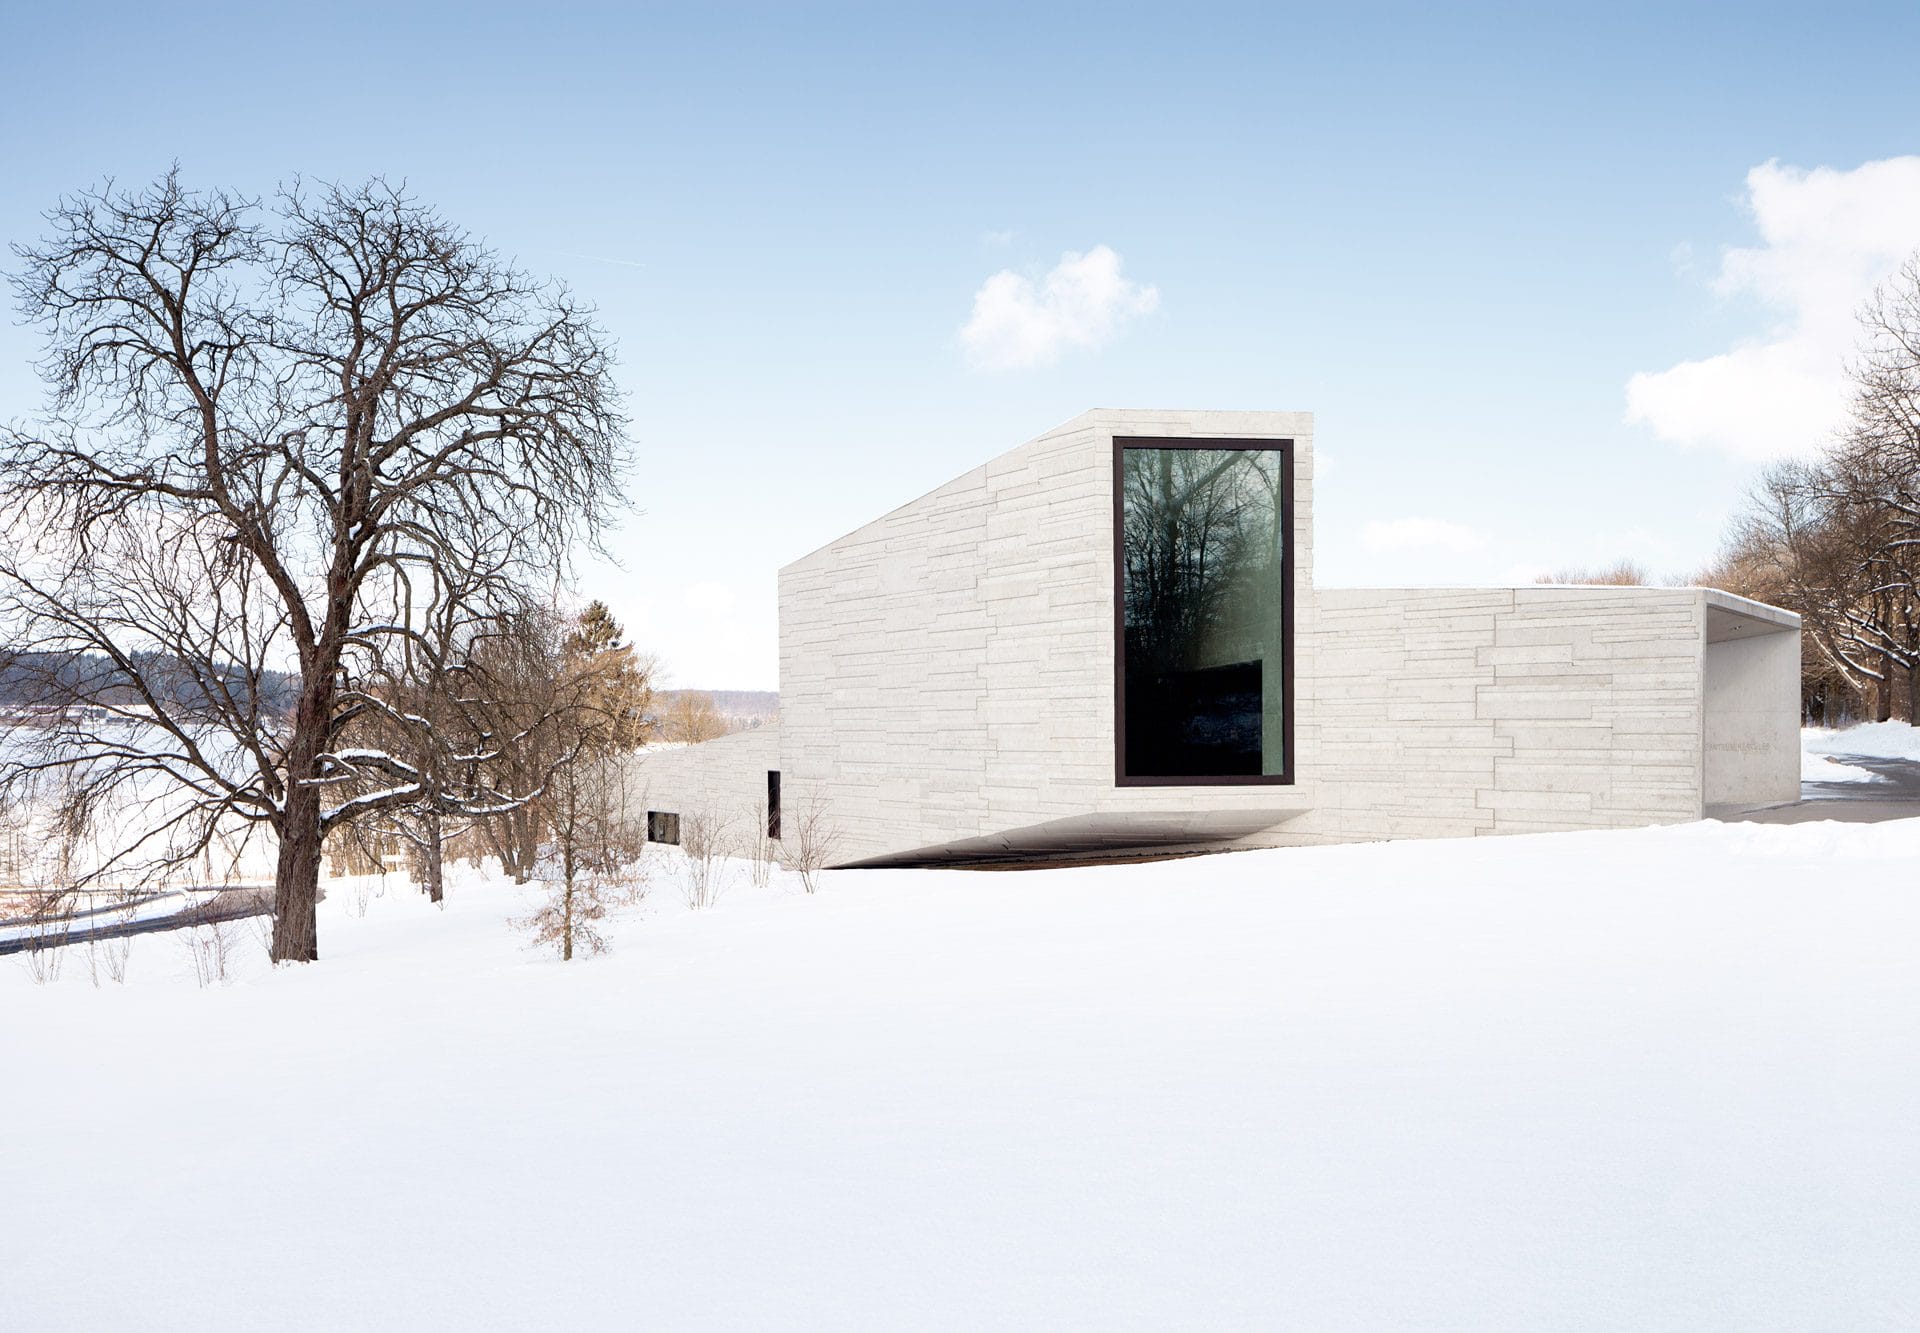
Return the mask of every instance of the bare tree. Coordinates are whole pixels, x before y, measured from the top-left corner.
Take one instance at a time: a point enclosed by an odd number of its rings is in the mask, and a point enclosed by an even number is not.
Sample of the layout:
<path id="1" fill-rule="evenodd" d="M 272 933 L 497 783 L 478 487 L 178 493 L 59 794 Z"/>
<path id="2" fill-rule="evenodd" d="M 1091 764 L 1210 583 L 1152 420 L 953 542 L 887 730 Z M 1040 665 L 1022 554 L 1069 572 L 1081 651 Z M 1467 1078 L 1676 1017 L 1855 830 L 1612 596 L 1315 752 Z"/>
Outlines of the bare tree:
<path id="1" fill-rule="evenodd" d="M 809 894 L 817 892 L 823 872 L 833 864 L 838 856 L 839 830 L 830 817 L 826 806 L 816 797 L 810 797 L 796 814 L 783 818 L 781 857 L 786 868 L 801 879 L 804 890 Z"/>
<path id="2" fill-rule="evenodd" d="M 711 695 L 701 691 L 681 690 L 667 696 L 660 721 L 660 738 L 670 742 L 693 744 L 717 738 L 728 733 L 728 722 L 719 712 Z"/>
<path id="3" fill-rule="evenodd" d="M 1838 688 L 1854 698 L 1872 694 L 1880 720 L 1891 717 L 1895 685 L 1903 670 L 1911 682 L 1919 655 L 1911 584 L 1898 572 L 1905 555 L 1890 543 L 1884 514 L 1839 453 L 1821 463 L 1783 463 L 1770 468 L 1755 489 L 1728 545 L 1755 568 L 1758 583 L 1779 603 L 1802 615 L 1803 640 L 1813 649 L 1806 660 L 1819 664 L 1811 677 L 1817 690 Z"/>
<path id="4" fill-rule="evenodd" d="M 128 889 L 110 892 L 108 912 L 94 915 L 95 932 L 88 937 L 88 955 L 90 974 L 94 985 L 98 986 L 103 972 L 110 981 L 124 985 L 128 972 L 133 935 L 132 926 L 140 896 Z"/>
<path id="5" fill-rule="evenodd" d="M 1570 567 L 1536 578 L 1535 583 L 1545 585 L 1610 586 L 1650 586 L 1653 582 L 1644 566 L 1630 559 L 1624 558 L 1609 565 L 1591 567 Z"/>
<path id="6" fill-rule="evenodd" d="M 0 890 L 22 887 L 27 879 L 30 856 L 28 849 L 31 839 L 32 824 L 29 807 L 17 797 L 11 801 L 0 797 Z M 2 730 L 6 724 L 0 724 Z"/>
<path id="7" fill-rule="evenodd" d="M 182 940 L 190 958 L 198 985 L 203 988 L 216 984 L 224 984 L 231 979 L 231 968 L 241 928 L 231 916 L 222 910 L 217 895 L 197 902 L 184 913 Z"/>
<path id="8" fill-rule="evenodd" d="M 487 672 L 486 695 L 498 718 L 495 730 L 509 738 L 496 746 L 486 768 L 496 774 L 493 785 L 538 789 L 536 796 L 484 821 L 483 828 L 502 865 L 519 884 L 525 882 L 541 859 L 543 835 L 550 830 L 555 796 L 548 778 L 578 760 L 593 760 L 637 747 L 651 735 L 651 661 L 636 654 L 603 603 L 593 602 L 577 617 L 569 618 L 552 606 L 528 610 L 516 619 L 514 636 L 488 648 L 480 659 Z"/>
<path id="9" fill-rule="evenodd" d="M 544 790 L 546 775 L 557 772 L 567 758 L 567 739 L 555 723 L 566 708 L 567 680 L 561 658 L 565 629 L 560 611 L 550 604 L 525 607 L 502 625 L 502 633 L 481 645 L 472 658 L 484 675 L 483 693 L 499 739 L 486 765 L 494 785 L 521 791 Z M 540 858 L 544 823 L 540 800 L 534 798 L 508 804 L 480 820 L 480 832 L 514 882 L 523 885 L 535 874 Z"/>
<path id="10" fill-rule="evenodd" d="M 717 901 L 724 886 L 725 861 L 732 854 L 734 842 L 734 822 L 729 814 L 711 808 L 681 815 L 679 830 L 688 905 L 695 910 L 707 908 Z"/>
<path id="11" fill-rule="evenodd" d="M 415 802 L 372 810 L 350 826 L 336 831 L 335 838 L 355 845 L 363 856 L 384 866 L 386 855 L 399 848 L 407 853 L 413 878 L 436 905 L 444 900 L 445 843 L 466 833 L 481 821 L 463 817 L 463 804 L 446 793 L 463 785 L 463 775 L 445 772 L 446 761 L 456 748 L 447 743 L 456 733 L 465 737 L 464 749 L 475 752 L 483 743 L 476 717 L 478 700 L 464 699 L 458 675 L 438 670 L 439 659 L 414 663 L 411 671 L 362 686 L 387 706 L 364 712 L 351 726 L 352 745 L 394 755 L 427 777 Z M 520 791 L 538 785 L 537 776 Z M 477 687 L 467 680 L 465 689 L 470 693 Z"/>
<path id="12" fill-rule="evenodd" d="M 1148 676 L 1184 669 L 1192 644 L 1209 639 L 1243 642 L 1260 635 L 1270 606 L 1251 591 L 1269 586 L 1282 549 L 1279 499 L 1284 482 L 1277 456 L 1261 451 L 1157 450 L 1129 454 L 1122 475 L 1128 518 L 1120 540 L 1125 570 L 1128 669 Z"/>
<path id="13" fill-rule="evenodd" d="M 1785 462 L 1769 469 L 1736 519 L 1712 581 L 1750 580 L 1754 592 L 1800 613 L 1804 640 L 1812 649 L 1803 666 L 1803 696 L 1810 715 L 1847 714 L 1854 701 L 1872 696 L 1875 717 L 1886 721 L 1899 712 L 1920 726 L 1920 258 L 1917 251 L 1860 311 L 1861 340 L 1850 370 L 1854 391 L 1850 414 L 1814 462 Z"/>
<path id="14" fill-rule="evenodd" d="M 510 923 L 514 928 L 531 934 L 533 946 L 554 948 L 562 961 L 572 961 L 576 956 L 589 957 L 606 952 L 610 945 L 599 927 L 611 908 L 599 876 L 582 874 L 552 881 L 547 895 L 533 912 Z"/>
<path id="15" fill-rule="evenodd" d="M 513 924 L 532 933 L 536 945 L 552 945 L 563 961 L 607 951 L 608 943 L 598 927 L 612 908 L 645 892 L 636 842 L 619 795 L 623 776 L 605 756 L 582 757 L 564 767 L 552 780 L 546 804 L 553 840 L 548 896 L 533 913 Z"/>
<path id="16" fill-rule="evenodd" d="M 29 974 L 36 983 L 44 984 L 58 979 L 65 956 L 67 943 L 72 927 L 76 902 L 74 892 L 63 887 L 36 890 L 24 894 L 26 910 L 23 920 L 27 943 L 23 956 Z"/>
<path id="17" fill-rule="evenodd" d="M 767 803 L 761 802 L 749 807 L 745 813 L 747 822 L 745 834 L 741 840 L 748 863 L 750 880 L 757 887 L 765 887 L 770 882 L 772 869 L 778 857 L 779 841 L 773 836 Z"/>
<path id="18" fill-rule="evenodd" d="M 1757 486 L 1714 561 L 1690 578 L 1691 585 L 1717 588 L 1769 604 L 1798 608 L 1802 618 L 1802 700 L 1804 716 L 1821 725 L 1831 725 L 1855 715 L 1869 682 L 1859 675 L 1833 647 L 1836 641 L 1831 622 L 1807 593 L 1808 572 L 1817 559 L 1810 538 L 1800 531 L 1789 480 L 1776 468 Z M 1789 497 L 1771 494 L 1770 486 L 1788 485 Z M 1781 536 L 1783 530 L 1795 536 L 1791 543 Z"/>
<path id="19" fill-rule="evenodd" d="M 640 863 L 645 831 L 631 803 L 617 755 L 642 743 L 650 732 L 650 665 L 623 642 L 621 629 L 603 603 L 593 602 L 559 635 L 560 618 L 555 614 L 540 619 L 525 643 L 530 646 L 527 707 L 554 717 L 553 742 L 564 749 L 538 797 L 516 813 L 527 822 L 513 826 L 505 843 L 522 856 L 541 862 L 540 829 L 551 835 L 551 846 L 545 857 L 551 893 L 541 907 L 517 925 L 533 932 L 536 943 L 554 944 L 563 960 L 604 951 L 608 944 L 596 927 L 612 906 L 643 892 Z M 515 750 L 508 746 L 502 760 L 511 760 Z"/>
<path id="20" fill-rule="evenodd" d="M 44 331 L 51 407 L 35 428 L 0 430 L 0 613 L 27 664 L 41 664 L 46 699 L 77 705 L 31 754 L 0 765 L 0 796 L 55 769 L 74 773 L 96 800 L 114 794 L 148 812 L 145 828 L 98 869 L 158 872 L 183 864 L 233 821 L 266 825 L 278 840 L 272 956 L 279 961 L 317 958 L 314 906 L 326 834 L 380 812 L 423 805 L 468 817 L 510 810 L 535 792 L 488 785 L 501 737 L 482 726 L 437 730 L 371 685 L 427 671 L 457 682 L 474 646 L 554 581 L 573 541 L 592 536 L 618 495 L 623 433 L 604 335 L 565 289 L 537 282 L 401 191 L 383 184 L 288 188 L 268 207 L 224 192 L 190 193 L 173 173 L 146 190 L 88 190 L 51 210 L 46 242 L 16 249 L 21 310 Z M 416 739 L 410 748 L 353 745 L 354 722 L 376 712 Z"/>
<path id="21" fill-rule="evenodd" d="M 1883 721 L 1891 714 L 1893 677 L 1904 676 L 1907 720 L 1920 727 L 1920 252 L 1913 254 L 1860 311 L 1862 338 L 1851 372 L 1855 390 L 1849 424 L 1823 471 L 1829 483 L 1828 505 L 1853 529 L 1861 577 L 1861 613 L 1852 618 L 1856 637 L 1868 651 L 1877 651 L 1885 681 L 1878 710 Z"/>
<path id="22" fill-rule="evenodd" d="M 27 938 L 26 963 L 36 983 L 57 980 L 81 898 L 76 884 L 93 811 L 92 805 L 63 790 L 58 801 L 43 803 L 38 811 L 29 806 L 24 821 L 34 840 L 33 849 L 19 869 L 25 892 L 14 896 L 26 907 L 22 919 Z"/>

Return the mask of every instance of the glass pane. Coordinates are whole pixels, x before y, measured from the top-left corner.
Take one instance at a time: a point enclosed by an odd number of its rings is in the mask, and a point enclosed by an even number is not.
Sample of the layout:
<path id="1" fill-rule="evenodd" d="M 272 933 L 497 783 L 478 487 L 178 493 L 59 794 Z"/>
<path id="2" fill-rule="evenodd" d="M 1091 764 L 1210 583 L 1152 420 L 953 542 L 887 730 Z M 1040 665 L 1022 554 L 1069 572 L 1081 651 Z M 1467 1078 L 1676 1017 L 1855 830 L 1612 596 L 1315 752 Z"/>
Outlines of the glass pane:
<path id="1" fill-rule="evenodd" d="M 1244 777 L 1286 772 L 1283 618 L 1286 534 L 1283 530 L 1284 455 L 1281 450 L 1129 447 L 1122 449 L 1122 589 L 1124 625 L 1124 774 L 1129 777 Z"/>

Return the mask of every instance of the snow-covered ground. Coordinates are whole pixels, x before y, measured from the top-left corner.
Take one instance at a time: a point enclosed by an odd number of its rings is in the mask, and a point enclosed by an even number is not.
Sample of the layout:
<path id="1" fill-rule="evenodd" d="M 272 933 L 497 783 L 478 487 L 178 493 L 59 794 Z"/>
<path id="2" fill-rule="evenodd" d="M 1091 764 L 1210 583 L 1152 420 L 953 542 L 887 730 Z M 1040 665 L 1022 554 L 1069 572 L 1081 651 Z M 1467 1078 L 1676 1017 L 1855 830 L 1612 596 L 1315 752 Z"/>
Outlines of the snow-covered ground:
<path id="1" fill-rule="evenodd" d="M 179 940 L 136 940 L 128 985 L 93 989 L 78 962 L 48 986 L 0 964 L 0 1325 L 10 1328 L 724 1328 L 1874 1329 L 1920 1325 L 1920 820 L 1874 825 L 1733 825 L 1237 854 L 1147 865 L 1026 873 L 838 872 L 817 895 L 734 883 L 710 911 L 690 912 L 667 876 L 614 923 L 615 952 L 570 966 L 528 953 L 508 926 L 526 891 L 462 871 L 439 912 L 401 884 L 335 883 L 322 913 L 323 962 L 200 990 Z"/>

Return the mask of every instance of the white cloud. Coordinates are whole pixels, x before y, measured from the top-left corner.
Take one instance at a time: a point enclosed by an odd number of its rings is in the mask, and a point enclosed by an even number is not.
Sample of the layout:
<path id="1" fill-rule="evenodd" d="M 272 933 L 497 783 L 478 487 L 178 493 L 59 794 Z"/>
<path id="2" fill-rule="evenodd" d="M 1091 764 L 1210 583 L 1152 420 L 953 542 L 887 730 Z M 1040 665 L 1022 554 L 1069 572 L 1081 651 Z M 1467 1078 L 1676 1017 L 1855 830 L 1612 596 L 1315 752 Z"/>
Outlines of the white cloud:
<path id="1" fill-rule="evenodd" d="M 1461 525 L 1437 519 L 1416 517 L 1392 520 L 1372 520 L 1363 527 L 1362 539 L 1367 549 L 1377 552 L 1420 550 L 1464 553 L 1483 549 L 1487 544 L 1485 536 Z"/>
<path id="2" fill-rule="evenodd" d="M 990 276 L 974 296 L 972 315 L 959 334 L 975 367 L 990 370 L 1026 369 L 1053 363 L 1069 348 L 1096 348 L 1108 342 L 1126 320 L 1157 309 L 1159 297 L 1154 286 L 1137 284 L 1121 276 L 1122 258 L 1108 246 L 1099 245 L 1084 254 L 1069 252 L 1039 282 L 1009 269 Z"/>
<path id="3" fill-rule="evenodd" d="M 1663 441 L 1716 448 L 1741 459 L 1762 460 L 1808 451 L 1820 444 L 1844 417 L 1848 395 L 1844 366 L 1856 340 L 1855 312 L 1879 283 L 1920 244 L 1920 155 L 1868 162 L 1854 170 L 1802 169 L 1769 161 L 1747 173 L 1747 202 L 1763 244 L 1726 251 L 1712 289 L 1723 298 L 1752 297 L 1775 313 L 1777 322 L 1761 336 L 1716 355 L 1633 376 L 1627 384 L 1628 421 L 1646 424 Z"/>

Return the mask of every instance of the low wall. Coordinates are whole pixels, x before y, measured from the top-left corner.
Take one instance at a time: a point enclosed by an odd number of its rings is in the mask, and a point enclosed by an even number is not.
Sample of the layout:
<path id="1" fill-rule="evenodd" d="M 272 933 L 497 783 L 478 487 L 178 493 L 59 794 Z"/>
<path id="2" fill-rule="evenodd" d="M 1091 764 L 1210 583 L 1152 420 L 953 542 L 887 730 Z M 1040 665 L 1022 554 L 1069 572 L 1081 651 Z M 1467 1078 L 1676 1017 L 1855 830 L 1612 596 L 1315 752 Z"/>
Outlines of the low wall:
<path id="1" fill-rule="evenodd" d="M 1544 587 L 1539 588 L 1318 590 L 1314 653 L 1305 656 L 1296 696 L 1300 728 L 1313 736 L 1315 808 L 1255 840 L 1275 844 L 1620 827 L 1691 820 L 1702 814 L 1702 650 L 1706 593 L 1695 589 Z"/>
<path id="2" fill-rule="evenodd" d="M 690 816 L 707 815 L 738 823 L 748 823 L 763 816 L 767 797 L 767 772 L 781 769 L 779 724 L 769 724 L 697 744 L 644 749 L 632 757 L 627 768 L 628 797 L 633 806 Z"/>

